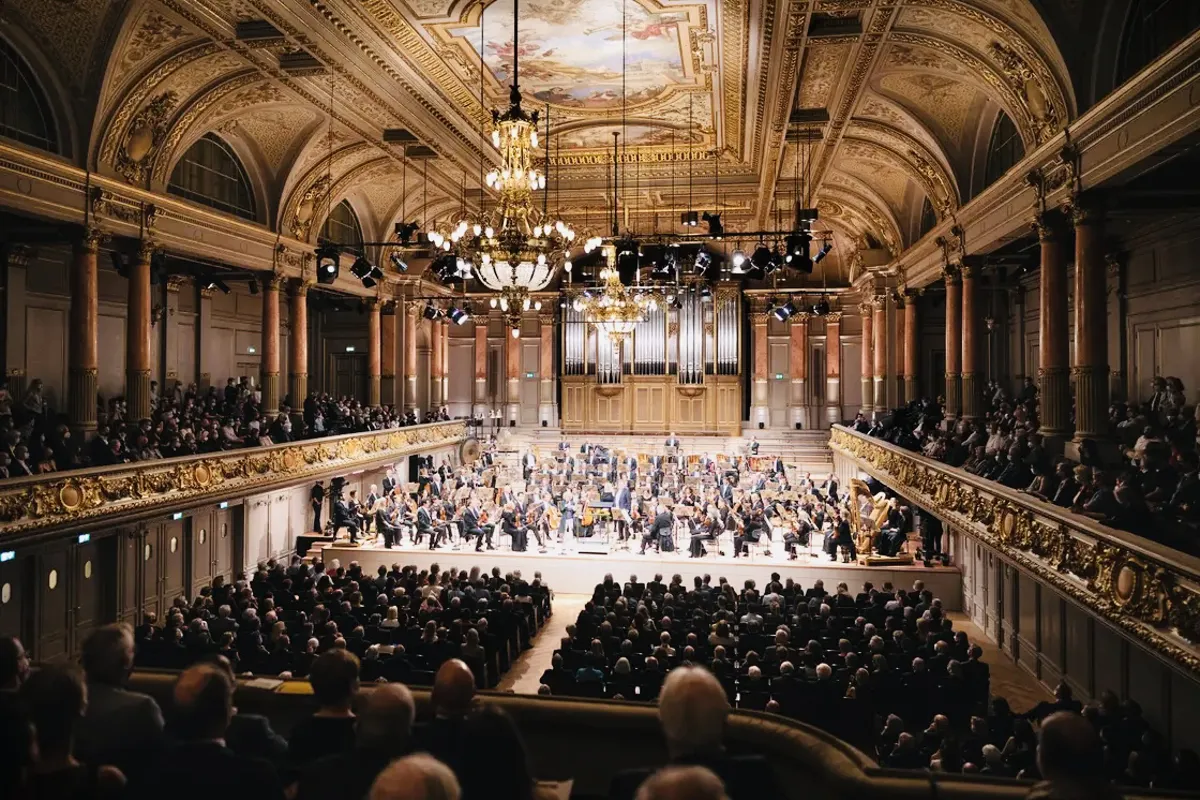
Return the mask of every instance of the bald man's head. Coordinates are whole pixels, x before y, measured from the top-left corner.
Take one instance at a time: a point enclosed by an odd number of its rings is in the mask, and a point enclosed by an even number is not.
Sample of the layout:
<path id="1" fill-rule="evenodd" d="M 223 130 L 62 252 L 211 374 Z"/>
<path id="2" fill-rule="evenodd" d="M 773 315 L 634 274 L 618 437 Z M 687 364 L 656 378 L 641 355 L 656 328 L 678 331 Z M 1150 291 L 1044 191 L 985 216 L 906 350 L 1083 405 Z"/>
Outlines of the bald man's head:
<path id="1" fill-rule="evenodd" d="M 421 753 L 394 761 L 377 776 L 369 792 L 368 800 L 459 800 L 461 790 L 454 773 L 445 765 L 426 753 Z"/>
<path id="2" fill-rule="evenodd" d="M 687 767 L 668 767 L 660 770 L 641 784 L 635 800 L 729 800 L 721 779 L 707 768 L 698 766 Z"/>
<path id="3" fill-rule="evenodd" d="M 436 674 L 431 696 L 436 713 L 447 716 L 463 716 L 469 711 L 476 690 L 474 676 L 469 667 L 461 659 L 449 659 L 439 668 Z"/>
<path id="4" fill-rule="evenodd" d="M 362 703 L 357 716 L 356 735 L 358 745 L 374 748 L 383 747 L 398 753 L 406 751 L 411 737 L 411 731 L 415 715 L 415 706 L 413 696 L 407 687 L 398 683 L 386 683 L 375 687 Z"/>
<path id="5" fill-rule="evenodd" d="M 1103 757 L 1100 740 L 1091 724 L 1082 715 L 1070 712 L 1057 712 L 1046 718 L 1041 725 L 1037 755 L 1037 765 L 1045 780 L 1084 783 L 1104 780 Z"/>
<path id="6" fill-rule="evenodd" d="M 181 673 L 173 688 L 173 721 L 180 737 L 184 739 L 197 740 L 219 738 L 223 736 L 233 713 L 232 699 L 233 693 L 233 682 L 227 673 L 215 664 L 200 664 L 189 668 Z"/>

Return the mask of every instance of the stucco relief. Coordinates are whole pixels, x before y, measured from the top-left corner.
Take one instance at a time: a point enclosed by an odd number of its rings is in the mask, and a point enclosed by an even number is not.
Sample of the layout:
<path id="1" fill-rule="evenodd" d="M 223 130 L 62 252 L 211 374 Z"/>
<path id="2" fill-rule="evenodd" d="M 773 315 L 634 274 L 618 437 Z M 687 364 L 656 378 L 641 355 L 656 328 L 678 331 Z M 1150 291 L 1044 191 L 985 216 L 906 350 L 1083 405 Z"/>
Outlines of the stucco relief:
<path id="1" fill-rule="evenodd" d="M 809 46 L 805 55 L 804 65 L 798 93 L 797 108 L 823 108 L 827 106 L 851 49 L 850 45 L 830 46 Z"/>
<path id="2" fill-rule="evenodd" d="M 262 157 L 264 166 L 277 175 L 288 154 L 293 151 L 299 139 L 318 117 L 317 113 L 301 108 L 287 107 L 256 110 L 254 114 L 237 115 L 221 123 L 222 128 L 229 126 L 254 143 Z"/>
<path id="3" fill-rule="evenodd" d="M 69 4 L 44 0 L 6 0 L 3 7 L 16 13 L 31 28 L 30 33 L 46 46 L 46 51 L 52 55 L 56 65 L 71 86 L 80 87 L 87 85 L 90 77 L 88 73 L 93 53 L 105 28 L 103 23 L 106 15 L 112 8 L 111 0 L 76 0 Z"/>
<path id="4" fill-rule="evenodd" d="M 941 75 L 924 73 L 902 73 L 882 76 L 878 83 L 880 90 L 889 93 L 906 102 L 925 119 L 931 122 L 948 145 L 957 145 L 961 140 L 973 104 L 980 93 L 974 86 Z"/>

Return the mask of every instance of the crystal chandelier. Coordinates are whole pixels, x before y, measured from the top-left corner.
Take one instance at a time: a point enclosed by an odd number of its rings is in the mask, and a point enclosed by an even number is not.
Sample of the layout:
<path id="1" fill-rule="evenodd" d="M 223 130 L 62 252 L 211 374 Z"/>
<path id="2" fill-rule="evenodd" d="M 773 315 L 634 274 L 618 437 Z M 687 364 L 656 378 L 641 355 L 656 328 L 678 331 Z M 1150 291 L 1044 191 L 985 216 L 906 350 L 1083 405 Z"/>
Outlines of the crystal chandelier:
<path id="1" fill-rule="evenodd" d="M 492 143 L 500 150 L 501 167 L 486 174 L 485 184 L 499 193 L 498 205 L 478 220 L 460 219 L 450 232 L 431 231 L 428 238 L 435 247 L 456 257 L 459 277 L 471 274 L 490 290 L 500 293 L 519 290 L 536 291 L 548 286 L 559 266 L 570 272 L 570 249 L 576 234 L 563 220 L 551 220 L 533 201 L 533 192 L 546 189 L 546 176 L 536 170 L 538 111 L 525 112 L 519 87 L 519 3 L 514 0 L 513 77 L 508 108 L 503 114 L 493 109 Z"/>
<path id="2" fill-rule="evenodd" d="M 583 316 L 585 322 L 591 325 L 613 342 L 620 342 L 630 335 L 639 324 L 646 319 L 647 313 L 657 307 L 658 301 L 654 294 L 648 291 L 631 289 L 623 284 L 616 268 L 609 266 L 600 271 L 602 285 L 597 291 L 586 291 L 573 299 L 573 308 Z"/>

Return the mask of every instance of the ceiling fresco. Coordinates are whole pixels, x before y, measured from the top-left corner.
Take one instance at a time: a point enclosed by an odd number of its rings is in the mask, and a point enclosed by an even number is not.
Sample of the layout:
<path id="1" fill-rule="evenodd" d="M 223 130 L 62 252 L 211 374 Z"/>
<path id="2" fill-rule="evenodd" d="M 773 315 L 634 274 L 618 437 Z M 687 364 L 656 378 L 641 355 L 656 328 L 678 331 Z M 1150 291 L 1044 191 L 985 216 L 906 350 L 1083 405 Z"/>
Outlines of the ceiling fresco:
<path id="1" fill-rule="evenodd" d="M 990 125 L 1002 111 L 1011 118 L 1030 152 L 1078 114 L 1066 61 L 1031 0 L 523 0 L 515 43 L 512 0 L 77 0 L 4 0 L 6 22 L 20 31 L 48 85 L 65 87 L 64 108 L 78 109 L 76 160 L 88 168 L 158 191 L 185 148 L 208 132 L 230 139 L 272 196 L 259 205 L 276 211 L 267 224 L 287 235 L 312 238 L 329 206 L 347 198 L 372 235 L 385 236 L 393 221 L 417 207 L 433 218 L 479 196 L 479 168 L 499 160 L 483 133 L 492 109 L 506 106 L 514 49 L 520 60 L 520 85 L 528 108 L 549 111 L 551 191 L 563 209 L 593 209 L 604 219 L 614 131 L 636 195 L 622 198 L 630 227 L 670 226 L 684 197 L 677 183 L 698 162 L 696 196 L 723 209 L 727 231 L 750 230 L 786 215 L 797 180 L 797 133 L 811 137 L 804 161 L 806 196 L 832 216 L 822 221 L 840 242 L 878 241 L 898 257 L 922 235 L 911 223 L 927 200 L 943 219 L 968 200 Z M 144 168 L 131 169 L 126 148 L 133 130 L 154 132 Z M 284 69 L 284 59 L 308 58 L 304 69 Z M 383 135 L 397 128 L 413 138 L 407 144 Z M 247 26 L 267 33 L 247 38 Z"/>

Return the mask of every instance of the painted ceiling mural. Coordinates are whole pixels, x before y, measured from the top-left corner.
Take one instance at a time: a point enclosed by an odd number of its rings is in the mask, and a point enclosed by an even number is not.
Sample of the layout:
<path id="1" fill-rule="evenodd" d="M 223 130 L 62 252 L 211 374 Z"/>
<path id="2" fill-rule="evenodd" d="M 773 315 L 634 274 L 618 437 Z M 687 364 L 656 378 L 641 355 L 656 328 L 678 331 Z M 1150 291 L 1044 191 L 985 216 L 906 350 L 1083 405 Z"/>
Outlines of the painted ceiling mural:
<path id="1" fill-rule="evenodd" d="M 690 161 L 720 165 L 727 230 L 774 219 L 776 198 L 792 195 L 798 157 L 786 134 L 801 124 L 819 133 L 811 149 L 813 202 L 837 214 L 827 222 L 844 241 L 862 241 L 866 232 L 898 255 L 915 240 L 908 225 L 927 198 L 944 219 L 969 198 L 963 189 L 989 137 L 980 125 L 1002 110 L 1012 118 L 1029 152 L 1076 115 L 1072 84 L 1059 49 L 1029 0 L 521 0 L 519 37 L 514 43 L 513 0 L 128 0 L 123 5 L 101 0 L 5 0 L 6 22 L 20 29 L 58 74 L 45 83 L 96 96 L 95 110 L 72 123 L 80 132 L 77 160 L 91 168 L 152 189 L 188 145 L 209 130 L 244 139 L 253 172 L 271 177 L 267 207 L 280 209 L 271 224 L 284 233 L 311 232 L 320 220 L 297 226 L 297 209 L 311 208 L 324 180 L 360 206 L 360 216 L 381 232 L 419 195 L 433 207 L 455 206 L 495 151 L 481 145 L 480 126 L 492 108 L 505 107 L 515 48 L 527 108 L 550 108 L 552 174 L 564 208 L 603 208 L 614 131 L 641 181 L 634 215 L 649 221 Z M 409 130 L 435 157 L 421 163 L 380 135 L 392 127 Z M 152 133 L 145 169 L 130 166 L 127 147 L 133 130 Z M 262 22 L 279 32 L 267 42 L 238 42 L 238 24 Z M 300 75 L 280 69 L 280 57 L 308 54 L 318 67 Z M 816 23 L 834 18 L 846 33 L 812 35 Z M 481 58 L 486 97 L 479 101 Z"/>

